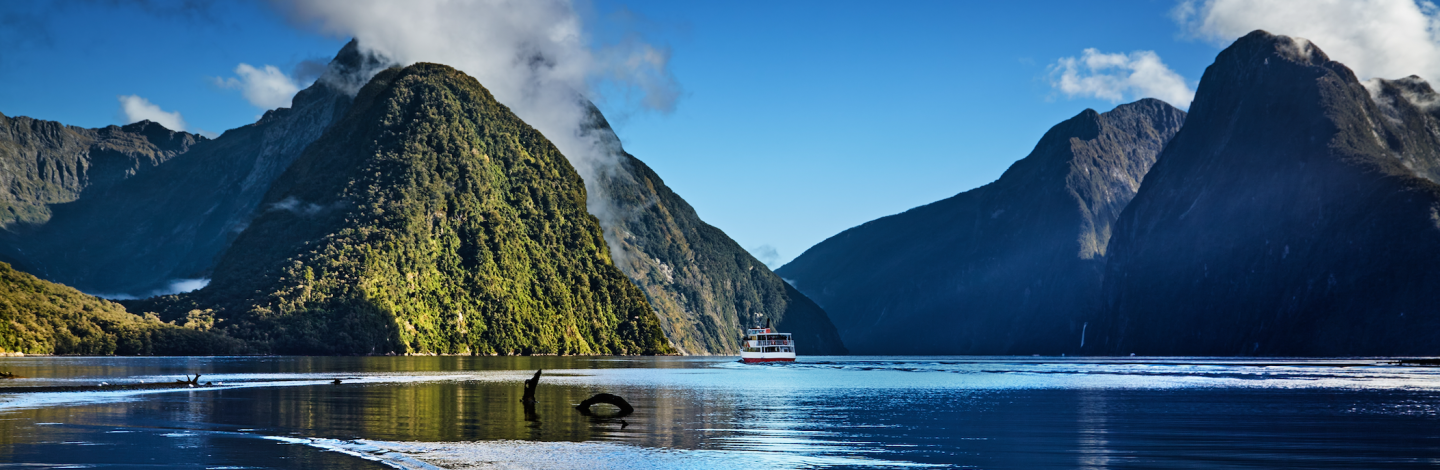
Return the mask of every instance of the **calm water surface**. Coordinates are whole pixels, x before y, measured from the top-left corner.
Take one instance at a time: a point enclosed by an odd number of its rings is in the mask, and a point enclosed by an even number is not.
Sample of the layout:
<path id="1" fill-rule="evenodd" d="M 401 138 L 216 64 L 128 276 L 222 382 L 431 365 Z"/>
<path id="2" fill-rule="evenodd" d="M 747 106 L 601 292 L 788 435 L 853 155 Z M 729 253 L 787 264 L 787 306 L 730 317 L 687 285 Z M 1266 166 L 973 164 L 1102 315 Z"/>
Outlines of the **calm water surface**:
<path id="1" fill-rule="evenodd" d="M 888 468 L 1440 468 L 1440 368 L 1386 366 L 1377 359 L 1330 360 L 1138 359 L 919 357 L 810 357 L 789 365 L 749 366 L 727 358 L 385 357 L 57 358 L 0 358 L 0 369 L 23 376 L 0 384 L 14 387 L 169 381 L 198 372 L 216 388 L 172 391 L 0 394 L 0 466 L 67 468 Z M 581 415 L 572 406 L 601 391 L 625 397 L 637 411 L 618 419 L 607 406 L 598 417 Z M 521 383 L 537 369 L 544 369 L 533 411 L 520 405 Z"/>

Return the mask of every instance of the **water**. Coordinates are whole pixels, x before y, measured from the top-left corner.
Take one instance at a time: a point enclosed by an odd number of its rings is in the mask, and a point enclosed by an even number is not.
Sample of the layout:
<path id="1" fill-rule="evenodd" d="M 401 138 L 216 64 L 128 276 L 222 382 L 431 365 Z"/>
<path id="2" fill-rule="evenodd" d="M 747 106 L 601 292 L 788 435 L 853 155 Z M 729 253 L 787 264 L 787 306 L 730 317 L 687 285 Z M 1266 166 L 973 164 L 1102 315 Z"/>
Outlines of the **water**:
<path id="1" fill-rule="evenodd" d="M 0 381 L 0 386 L 65 386 L 170 381 L 198 372 L 216 387 L 167 391 L 0 394 L 0 464 L 63 468 L 117 467 L 230 468 L 953 468 L 1020 469 L 1067 468 L 1440 468 L 1440 368 L 1385 366 L 1380 360 L 1088 359 L 1013 357 L 810 357 L 789 365 L 744 366 L 728 358 L 387 357 L 103 358 L 0 358 L 0 367 L 25 378 Z M 584 416 L 572 406 L 600 391 L 620 395 L 635 407 L 634 415 L 614 417 L 615 408 L 598 407 L 599 416 Z M 533 411 L 521 406 L 522 380 L 544 368 Z"/>

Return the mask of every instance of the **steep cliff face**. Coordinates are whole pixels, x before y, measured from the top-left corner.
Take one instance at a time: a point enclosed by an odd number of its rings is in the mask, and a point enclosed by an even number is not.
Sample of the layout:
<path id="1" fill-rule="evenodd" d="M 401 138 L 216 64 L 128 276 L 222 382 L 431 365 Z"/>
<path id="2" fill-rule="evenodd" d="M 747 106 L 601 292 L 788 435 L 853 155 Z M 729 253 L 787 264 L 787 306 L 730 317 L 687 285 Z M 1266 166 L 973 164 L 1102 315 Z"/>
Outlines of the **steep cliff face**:
<path id="1" fill-rule="evenodd" d="M 266 193 L 260 212 L 219 261 L 211 285 L 194 293 L 129 303 L 133 311 L 155 311 L 168 320 L 197 311 L 214 311 L 223 331 L 262 350 L 283 353 L 361 354 L 406 353 L 512 354 L 660 354 L 673 352 L 642 292 L 611 261 L 598 221 L 587 213 L 584 183 L 565 158 L 543 135 L 520 120 L 472 78 L 446 66 L 424 63 L 382 72 L 360 90 L 350 110 L 279 177 Z"/>
<path id="2" fill-rule="evenodd" d="M 1012 165 L 997 181 L 954 197 L 851 228 L 811 248 L 777 272 L 829 311 L 851 351 L 869 354 L 1019 354 L 1072 352 L 1079 349 L 1086 313 L 1095 311 L 1113 221 L 1130 200 L 1159 152 L 1185 121 L 1185 113 L 1157 100 L 1148 99 L 1120 106 L 1104 115 L 1089 109 L 1049 130 L 1028 156 Z"/>
<path id="3" fill-rule="evenodd" d="M 193 134 L 171 131 L 153 122 L 143 121 L 124 126 L 111 126 L 99 129 L 86 129 L 25 117 L 8 117 L 0 114 L 0 192 L 0 228 L 13 233 L 23 233 L 49 221 L 51 217 L 51 205 L 74 202 L 85 191 L 104 191 L 125 179 L 144 173 L 186 151 L 193 145 L 207 139 Z"/>
<path id="4" fill-rule="evenodd" d="M 16 240 L 22 263 L 43 277 L 91 292 L 144 297 L 178 279 L 207 277 L 221 253 L 254 216 L 257 206 L 272 182 L 348 108 L 352 96 L 344 90 L 347 74 L 373 66 L 381 60 L 361 53 L 353 40 L 335 57 L 326 75 L 294 97 L 291 107 L 269 111 L 255 123 L 225 132 L 218 138 L 192 146 L 184 154 L 150 171 L 112 186 L 90 188 L 74 203 L 54 207 L 55 214 L 46 224 Z"/>
<path id="5" fill-rule="evenodd" d="M 1103 311 L 1092 325 L 1086 351 L 1108 353 L 1215 355 L 1429 355 L 1440 352 L 1440 263 L 1440 187 L 1432 181 L 1438 164 L 1432 91 L 1416 78 L 1375 82 L 1369 92 L 1344 65 L 1333 61 L 1309 41 L 1255 31 L 1224 50 L 1204 73 L 1184 129 L 1170 142 L 1115 225 L 1105 274 Z"/>
<path id="6" fill-rule="evenodd" d="M 619 266 L 646 292 L 667 335 L 681 351 L 690 354 L 738 354 L 744 328 L 762 326 L 768 318 L 779 331 L 792 333 L 799 354 L 844 354 L 848 353 L 826 312 L 783 280 L 718 229 L 702 221 L 690 205 L 670 189 L 654 171 L 638 159 L 625 152 L 603 117 L 595 110 L 593 130 L 612 148 L 618 162 L 610 171 L 602 171 L 596 185 L 615 211 L 606 234 Z"/>

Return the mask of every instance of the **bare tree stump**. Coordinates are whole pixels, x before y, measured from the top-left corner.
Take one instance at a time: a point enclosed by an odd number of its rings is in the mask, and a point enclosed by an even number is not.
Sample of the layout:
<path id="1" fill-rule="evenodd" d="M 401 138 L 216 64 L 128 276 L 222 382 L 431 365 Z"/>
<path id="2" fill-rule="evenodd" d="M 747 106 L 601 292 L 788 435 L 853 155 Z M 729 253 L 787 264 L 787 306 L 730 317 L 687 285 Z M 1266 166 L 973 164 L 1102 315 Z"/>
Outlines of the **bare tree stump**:
<path id="1" fill-rule="evenodd" d="M 606 393 L 600 393 L 580 403 L 576 408 L 583 414 L 588 416 L 592 415 L 590 408 L 593 404 L 604 403 L 614 405 L 620 409 L 619 413 L 612 417 L 617 418 L 628 416 L 634 412 L 634 408 L 624 399 L 618 396 Z"/>
<path id="2" fill-rule="evenodd" d="M 536 403 L 535 394 L 535 390 L 543 370 L 537 370 L 533 377 L 524 381 L 525 389 L 521 401 L 522 403 L 531 404 Z"/>

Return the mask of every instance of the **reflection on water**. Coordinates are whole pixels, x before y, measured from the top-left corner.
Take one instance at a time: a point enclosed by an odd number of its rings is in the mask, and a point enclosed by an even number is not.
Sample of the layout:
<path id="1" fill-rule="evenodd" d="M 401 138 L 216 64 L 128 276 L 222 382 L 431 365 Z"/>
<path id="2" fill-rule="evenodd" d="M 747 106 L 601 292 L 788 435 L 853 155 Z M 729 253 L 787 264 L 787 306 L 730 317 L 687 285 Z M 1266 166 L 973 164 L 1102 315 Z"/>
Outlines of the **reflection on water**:
<path id="1" fill-rule="evenodd" d="M 518 468 L 734 468 L 773 468 L 950 466 L 985 468 L 1419 468 L 1440 465 L 1440 369 L 1377 365 L 1378 361 L 1088 360 L 1025 358 L 817 358 L 791 365 L 751 366 L 716 358 L 433 357 L 267 358 L 2 358 L 0 367 L 27 378 L 5 382 L 7 386 L 167 381 L 198 372 L 223 387 L 179 391 L 36 394 L 0 397 L 0 462 L 55 465 L 96 464 L 191 467 L 310 468 L 466 468 L 481 464 Z M 623 396 L 636 410 L 624 418 L 581 415 L 573 406 L 601 391 Z M 521 405 L 522 380 L 544 368 L 533 410 Z"/>

